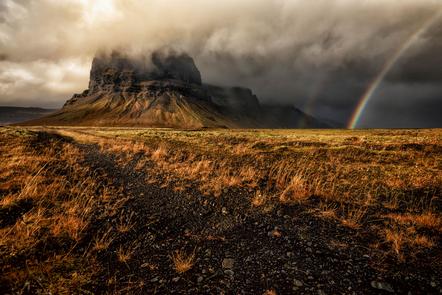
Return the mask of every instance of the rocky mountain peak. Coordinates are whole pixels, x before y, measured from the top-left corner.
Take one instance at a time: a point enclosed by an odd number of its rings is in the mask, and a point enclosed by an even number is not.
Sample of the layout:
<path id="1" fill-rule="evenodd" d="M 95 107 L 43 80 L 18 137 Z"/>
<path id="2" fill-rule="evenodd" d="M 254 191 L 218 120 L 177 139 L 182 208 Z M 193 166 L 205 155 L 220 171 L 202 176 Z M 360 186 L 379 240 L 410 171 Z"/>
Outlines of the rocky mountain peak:
<path id="1" fill-rule="evenodd" d="M 99 90 L 115 90 L 115 88 L 128 87 L 149 81 L 172 80 L 177 80 L 185 83 L 201 85 L 201 75 L 195 64 L 193 59 L 185 53 L 179 53 L 172 51 L 157 51 L 147 56 L 140 56 L 136 57 L 113 51 L 111 54 L 101 54 L 96 56 L 93 60 L 90 74 L 89 93 L 93 93 Z"/>

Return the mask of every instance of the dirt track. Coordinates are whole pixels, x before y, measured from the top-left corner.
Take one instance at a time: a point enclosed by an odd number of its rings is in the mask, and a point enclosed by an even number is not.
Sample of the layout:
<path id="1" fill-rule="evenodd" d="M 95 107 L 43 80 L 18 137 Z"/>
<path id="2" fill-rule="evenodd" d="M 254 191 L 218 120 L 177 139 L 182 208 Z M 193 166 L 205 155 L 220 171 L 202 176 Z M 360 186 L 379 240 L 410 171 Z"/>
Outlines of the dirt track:
<path id="1" fill-rule="evenodd" d="M 365 246 L 376 239 L 368 228 L 356 231 L 344 227 L 335 221 L 316 217 L 308 211 L 314 207 L 317 200 L 312 199 L 309 204 L 297 205 L 281 205 L 270 212 L 262 212 L 250 207 L 250 191 L 236 189 L 225 191 L 219 198 L 203 196 L 196 188 L 177 193 L 170 188 L 146 183 L 145 179 L 150 170 L 147 165 L 141 172 L 136 172 L 137 156 L 123 166 L 117 164 L 119 155 L 110 156 L 102 154 L 96 146 L 83 144 L 81 148 L 86 155 L 86 165 L 91 165 L 99 175 L 110 182 L 105 184 L 123 188 L 122 195 L 131 197 L 123 209 L 134 214 L 135 228 L 115 239 L 108 250 L 99 254 L 105 271 L 96 275 L 96 286 L 90 286 L 97 291 L 112 277 L 120 290 L 126 288 L 132 293 L 193 293 L 261 294 L 268 290 L 274 290 L 279 294 L 375 294 L 393 292 L 401 294 L 437 294 L 442 287 L 440 268 L 430 266 L 436 257 L 422 258 L 417 272 L 414 264 L 401 264 L 379 256 L 375 251 Z M 192 269 L 182 274 L 176 274 L 170 256 L 177 250 L 195 254 L 195 263 Z M 115 257 L 117 248 L 132 245 L 136 248 L 134 258 L 126 263 L 119 263 Z M 96 221 L 98 226 L 103 223 L 115 226 L 118 222 L 117 217 Z M 160 180 L 163 175 L 155 175 Z"/>
<path id="2" fill-rule="evenodd" d="M 190 132 L 154 130 L 122 130 L 50 129 L 41 127 L 34 129 L 3 129 L 0 135 L 0 199 L 0 289 L 6 294 L 66 293 L 85 294 L 317 294 L 440 294 L 442 290 L 442 266 L 440 224 L 439 156 L 441 151 L 438 137 L 412 137 L 407 134 L 399 142 L 396 130 L 377 140 L 374 136 L 382 136 L 380 131 L 359 137 L 322 133 L 308 141 L 309 132 L 303 133 L 301 139 L 287 139 L 284 134 L 247 132 Z M 282 199 L 283 193 L 272 187 L 279 180 L 286 178 L 273 169 L 275 161 L 295 172 L 306 167 L 316 171 L 322 161 L 332 169 L 324 178 L 341 174 L 330 183 L 344 185 L 360 176 L 373 175 L 378 183 L 397 176 L 390 171 L 406 171 L 404 177 L 412 182 L 420 179 L 421 174 L 435 176 L 418 189 L 399 183 L 402 194 L 395 207 L 389 207 L 381 193 L 363 208 L 364 216 L 351 225 L 348 217 L 365 203 L 358 190 L 335 190 L 333 195 L 309 193 L 301 199 Z M 231 185 L 228 172 L 235 174 L 260 168 L 264 171 L 251 174 L 254 182 L 238 181 Z M 178 252 L 182 258 L 192 258 L 182 273 L 177 266 Z M 223 165 L 204 166 L 202 170 L 194 170 L 191 165 L 224 160 Z M 261 203 L 256 202 L 259 192 L 265 192 L 267 198 Z M 411 161 L 416 154 L 421 159 L 420 166 Z M 353 198 L 346 196 L 340 198 L 339 192 L 353 193 Z M 379 146 L 373 145 L 385 138 L 390 141 Z M 390 241 L 387 236 L 388 230 L 397 235 Z M 310 164 L 304 161 L 305 154 L 312 156 Z M 341 172 L 348 166 L 351 178 Z M 356 184 L 363 186 L 371 183 L 370 179 Z M 399 221 L 392 221 L 391 215 L 398 216 Z M 347 158 L 349 149 L 356 153 Z M 270 140 L 261 135 L 275 135 Z M 399 159 L 400 166 L 390 166 Z M 292 183 L 282 182 L 283 189 Z M 218 178 L 219 172 L 228 178 Z M 409 242 L 420 241 L 421 246 Z M 219 185 L 212 189 L 206 185 Z M 415 218 L 408 224 L 410 216 Z"/>

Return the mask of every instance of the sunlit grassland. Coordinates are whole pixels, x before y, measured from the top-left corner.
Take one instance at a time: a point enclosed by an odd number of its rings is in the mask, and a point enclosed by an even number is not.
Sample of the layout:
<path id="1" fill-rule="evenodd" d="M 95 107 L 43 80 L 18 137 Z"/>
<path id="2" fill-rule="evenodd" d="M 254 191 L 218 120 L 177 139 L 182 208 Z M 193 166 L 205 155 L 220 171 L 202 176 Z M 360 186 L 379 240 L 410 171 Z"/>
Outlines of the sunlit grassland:
<path id="1" fill-rule="evenodd" d="M 359 228 L 375 220 L 384 222 L 382 229 L 387 242 L 396 243 L 395 239 L 402 239 L 401 243 L 415 249 L 434 245 L 434 237 L 423 238 L 414 228 L 431 228 L 440 232 L 442 228 L 440 206 L 442 182 L 442 130 L 217 130 L 182 131 L 162 129 L 75 129 L 59 131 L 82 141 L 99 143 L 104 153 L 124 153 L 121 162 L 121 166 L 135 154 L 143 155 L 138 161 L 137 168 L 143 170 L 147 162 L 155 164 L 150 168 L 166 174 L 160 182 L 171 183 L 179 191 L 195 185 L 206 195 L 216 197 L 230 190 L 245 189 L 252 193 L 251 205 L 269 211 L 276 203 L 293 204 L 307 203 L 313 199 L 320 204 L 314 210 L 318 214 L 337 219 L 345 226 Z M 158 179 L 151 179 L 147 176 L 146 181 L 158 182 Z M 404 259 L 400 251 L 396 251 L 399 258 Z M 397 231 L 397 236 L 390 234 Z"/>
<path id="2" fill-rule="evenodd" d="M 93 169 L 79 164 L 86 155 L 79 150 L 79 144 L 94 145 L 104 155 L 116 155 L 117 164 L 122 168 L 131 162 L 136 172 L 145 172 L 145 183 L 171 187 L 177 191 L 192 193 L 196 189 L 209 198 L 217 198 L 242 191 L 248 196 L 244 201 L 249 203 L 252 209 L 269 215 L 276 206 L 297 206 L 305 209 L 306 213 L 335 222 L 351 230 L 375 232 L 380 241 L 366 246 L 375 248 L 400 262 L 409 261 L 428 250 L 440 250 L 442 227 L 442 130 L 192 130 L 147 129 L 133 128 L 40 127 L 28 128 L 9 127 L 0 129 L 0 204 L 2 212 L 13 212 L 15 217 L 4 221 L 0 230 L 0 248 L 4 273 L 11 284 L 20 284 L 35 277 L 43 277 L 42 284 L 55 293 L 89 283 L 92 272 L 100 266 L 95 263 L 96 254 L 107 249 L 117 235 L 133 230 L 132 213 L 120 209 L 126 199 L 120 195 L 123 188 L 106 187 L 97 178 Z M 119 222 L 115 230 L 94 227 L 93 211 L 103 207 L 100 219 L 119 215 Z M 131 258 L 136 245 L 118 248 L 117 257 L 123 264 Z M 179 266 L 180 256 L 171 254 L 178 272 L 184 272 L 191 268 L 193 257 L 182 270 Z M 26 268 L 14 267 L 15 260 L 33 258 L 38 251 L 40 256 L 30 260 Z M 92 242 L 80 254 L 74 251 L 86 238 Z M 41 249 L 53 244 L 58 245 L 53 253 L 40 253 Z M 47 133 L 62 135 L 54 138 L 44 138 Z"/>

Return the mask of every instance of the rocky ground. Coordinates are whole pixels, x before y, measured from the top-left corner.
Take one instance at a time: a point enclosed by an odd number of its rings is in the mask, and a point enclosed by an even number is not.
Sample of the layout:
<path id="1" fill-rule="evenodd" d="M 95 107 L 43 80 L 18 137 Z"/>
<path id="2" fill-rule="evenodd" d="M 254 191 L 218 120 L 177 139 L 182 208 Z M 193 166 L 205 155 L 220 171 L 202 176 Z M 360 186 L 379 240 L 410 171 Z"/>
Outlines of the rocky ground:
<path id="1" fill-rule="evenodd" d="M 154 161 L 141 161 L 143 153 L 135 153 L 128 159 L 123 152 L 105 152 L 98 144 L 45 133 L 37 138 L 39 145 L 43 146 L 54 140 L 73 144 L 83 155 L 77 164 L 90 170 L 100 186 L 118 189 L 123 206 L 116 207 L 118 211 L 110 215 L 105 205 L 97 208 L 83 237 L 74 243 L 67 243 L 68 255 L 84 257 L 95 244 L 94 257 L 99 265 L 85 284 L 72 289 L 72 293 L 89 294 L 275 294 L 442 294 L 442 256 L 439 243 L 434 248 L 421 252 L 416 256 L 402 261 L 385 251 L 377 233 L 380 221 L 372 220 L 357 229 L 345 226 L 336 219 L 317 214 L 320 200 L 313 196 L 303 203 L 287 203 L 275 202 L 269 207 L 253 207 L 250 202 L 257 190 L 244 187 L 228 187 L 217 197 L 203 193 L 196 181 L 183 190 L 177 190 L 172 177 L 154 167 Z M 29 275 L 18 289 L 2 282 L 5 293 L 47 293 L 47 285 L 36 275 Z M 28 208 L 23 211 L 2 211 L 2 220 L 11 220 L 12 225 Z M 40 251 L 59 251 L 63 241 L 45 245 Z M 189 262 L 182 272 L 177 268 L 176 260 L 179 256 Z M 79 275 L 74 267 L 71 271 L 72 280 Z M 24 262 L 13 257 L 6 259 L 7 263 L 11 261 Z"/>
<path id="2" fill-rule="evenodd" d="M 144 180 L 149 172 L 148 166 L 143 172 L 135 172 L 136 159 L 122 168 L 115 163 L 116 158 L 103 155 L 93 145 L 82 145 L 83 150 L 88 156 L 86 164 L 91 165 L 115 186 L 124 188 L 124 194 L 132 197 L 124 209 L 133 213 L 136 226 L 99 257 L 107 270 L 97 275 L 97 286 L 105 284 L 109 277 L 115 277 L 118 285 L 128 285 L 133 293 L 194 293 L 261 294 L 272 289 L 278 294 L 379 294 L 384 293 L 413 294 L 436 294 L 442 292 L 439 256 L 429 258 L 421 257 L 419 263 L 403 264 L 380 256 L 367 246 L 376 241 L 376 237 L 367 229 L 352 230 L 332 220 L 317 217 L 308 210 L 315 207 L 315 199 L 309 204 L 287 206 L 282 204 L 270 212 L 260 212 L 250 207 L 250 192 L 246 190 L 227 190 L 218 198 L 204 196 L 195 188 L 180 192 L 153 184 L 147 184 Z M 171 256 L 176 250 L 195 255 L 195 262 L 190 270 L 182 274 L 175 272 Z M 124 264 L 115 262 L 115 251 L 119 243 L 142 245 L 135 250 L 134 259 Z M 119 220 L 109 219 L 100 221 L 115 225 Z M 139 286 L 131 286 L 131 282 L 136 282 Z"/>

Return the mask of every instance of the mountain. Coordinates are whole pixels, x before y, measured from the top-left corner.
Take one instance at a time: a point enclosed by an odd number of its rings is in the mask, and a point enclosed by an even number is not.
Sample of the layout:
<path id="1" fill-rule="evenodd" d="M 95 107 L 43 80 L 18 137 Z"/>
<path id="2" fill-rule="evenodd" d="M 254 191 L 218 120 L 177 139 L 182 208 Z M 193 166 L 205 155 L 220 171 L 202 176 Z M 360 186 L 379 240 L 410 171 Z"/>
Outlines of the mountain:
<path id="1" fill-rule="evenodd" d="M 226 88 L 202 83 L 201 75 L 192 58 L 186 54 L 172 51 L 160 51 L 144 57 L 132 57 L 116 52 L 109 55 L 99 55 L 94 58 L 90 74 L 89 88 L 80 94 L 76 94 L 66 102 L 61 110 L 43 118 L 27 122 L 26 125 L 77 125 L 100 126 L 133 126 L 187 128 L 217 127 L 240 128 L 282 128 L 313 127 L 327 127 L 325 124 L 309 116 L 292 106 L 262 105 L 250 89 L 239 87 Z"/>
<path id="2" fill-rule="evenodd" d="M 18 123 L 35 119 L 40 118 L 54 112 L 56 111 L 52 109 L 47 109 L 32 107 L 18 107 L 4 106 L 0 106 L 0 124 L 4 125 Z"/>

